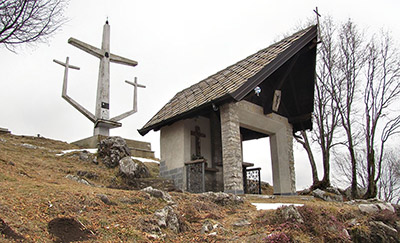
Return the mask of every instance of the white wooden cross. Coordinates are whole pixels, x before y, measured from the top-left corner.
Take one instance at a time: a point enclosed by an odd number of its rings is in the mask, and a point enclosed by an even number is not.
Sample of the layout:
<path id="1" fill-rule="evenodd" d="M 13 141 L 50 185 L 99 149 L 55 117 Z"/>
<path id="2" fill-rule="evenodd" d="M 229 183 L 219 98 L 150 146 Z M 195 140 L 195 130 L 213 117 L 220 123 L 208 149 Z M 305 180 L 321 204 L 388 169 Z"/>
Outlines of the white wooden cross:
<path id="1" fill-rule="evenodd" d="M 67 90 L 67 83 L 68 69 L 71 68 L 80 69 L 68 64 L 69 59 L 67 56 L 66 64 L 56 60 L 53 61 L 65 67 L 64 77 L 63 92 L 62 97 L 68 101 L 73 106 L 90 120 L 95 123 L 94 131 L 94 135 L 100 135 L 109 136 L 109 129 L 122 126 L 118 121 L 136 112 L 137 110 L 137 87 L 145 87 L 142 85 L 138 85 L 135 78 L 134 102 L 134 106 L 132 110 L 110 119 L 109 117 L 110 101 L 110 62 L 132 66 L 139 64 L 135 61 L 110 53 L 110 26 L 107 20 L 103 28 L 102 44 L 101 49 L 88 44 L 74 38 L 69 38 L 68 43 L 100 59 L 100 64 L 98 78 L 95 113 L 94 115 L 76 102 L 66 94 Z"/>

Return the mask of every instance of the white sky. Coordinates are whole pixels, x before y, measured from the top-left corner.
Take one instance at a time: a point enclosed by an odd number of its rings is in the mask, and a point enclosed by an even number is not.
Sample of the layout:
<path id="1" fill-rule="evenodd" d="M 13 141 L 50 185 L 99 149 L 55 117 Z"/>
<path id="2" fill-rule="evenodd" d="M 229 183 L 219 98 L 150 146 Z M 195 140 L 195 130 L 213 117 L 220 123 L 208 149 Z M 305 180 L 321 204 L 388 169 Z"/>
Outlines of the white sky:
<path id="1" fill-rule="evenodd" d="M 350 18 L 361 27 L 367 27 L 369 33 L 377 32 L 383 27 L 391 30 L 395 39 L 400 40 L 399 14 L 400 2 L 396 0 L 366 1 L 319 1 L 315 0 L 297 1 L 280 1 L 252 0 L 248 1 L 226 0 L 181 1 L 173 0 L 166 1 L 158 0 L 151 1 L 125 0 L 112 1 L 100 0 L 89 0 L 85 1 L 71 0 L 65 15 L 71 20 L 47 43 L 39 45 L 35 48 L 19 49 L 17 55 L 0 46 L 0 126 L 10 129 L 14 134 L 27 135 L 41 135 L 50 138 L 70 142 L 91 136 L 93 132 L 93 124 L 86 118 L 61 98 L 63 67 L 52 62 L 53 58 L 62 61 L 69 55 L 71 64 L 81 67 L 80 71 L 70 70 L 68 93 L 75 100 L 94 113 L 98 68 L 98 59 L 68 44 L 66 39 L 73 37 L 100 48 L 103 24 L 108 16 L 111 28 L 111 52 L 138 61 L 139 65 L 133 68 L 116 64 L 111 64 L 111 94 L 110 107 L 111 117 L 131 109 L 134 89 L 123 81 L 138 78 L 138 82 L 148 87 L 139 90 L 138 102 L 139 112 L 121 121 L 124 127 L 111 130 L 111 135 L 151 142 L 153 150 L 159 155 L 159 132 L 151 132 L 143 138 L 136 132 L 166 103 L 178 92 L 261 49 L 268 46 L 285 34 L 291 33 L 300 23 L 315 17 L 313 10 L 317 5 L 322 15 L 332 15 L 336 21 Z M 254 162 L 263 168 L 263 180 L 271 182 L 268 141 L 264 139 L 245 143 L 244 161 Z M 297 144 L 295 153 L 297 186 L 298 190 L 311 184 L 310 168 L 304 152 Z"/>

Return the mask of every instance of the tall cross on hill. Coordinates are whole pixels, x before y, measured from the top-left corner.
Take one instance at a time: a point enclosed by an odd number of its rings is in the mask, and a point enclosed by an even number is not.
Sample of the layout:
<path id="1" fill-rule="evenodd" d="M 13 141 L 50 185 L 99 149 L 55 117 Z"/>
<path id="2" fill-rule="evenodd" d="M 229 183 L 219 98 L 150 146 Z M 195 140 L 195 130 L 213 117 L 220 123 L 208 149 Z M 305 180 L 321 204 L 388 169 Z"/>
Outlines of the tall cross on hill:
<path id="1" fill-rule="evenodd" d="M 65 64 L 56 60 L 53 61 L 65 67 L 63 90 L 62 97 L 65 99 L 79 111 L 94 123 L 94 135 L 100 135 L 109 136 L 109 129 L 119 127 L 122 125 L 119 121 L 136 112 L 137 110 L 136 92 L 137 87 L 141 87 L 145 88 L 145 86 L 136 84 L 136 79 L 135 77 L 134 92 L 134 105 L 133 109 L 113 118 L 109 119 L 110 111 L 110 62 L 131 66 L 136 66 L 138 62 L 110 53 L 110 26 L 107 20 L 103 28 L 102 44 L 101 49 L 88 44 L 74 38 L 69 38 L 68 43 L 100 59 L 100 63 L 98 77 L 97 91 L 95 113 L 94 115 L 79 104 L 66 94 L 67 90 L 67 77 L 69 68 L 79 69 L 76 67 L 68 64 L 68 56 Z"/>

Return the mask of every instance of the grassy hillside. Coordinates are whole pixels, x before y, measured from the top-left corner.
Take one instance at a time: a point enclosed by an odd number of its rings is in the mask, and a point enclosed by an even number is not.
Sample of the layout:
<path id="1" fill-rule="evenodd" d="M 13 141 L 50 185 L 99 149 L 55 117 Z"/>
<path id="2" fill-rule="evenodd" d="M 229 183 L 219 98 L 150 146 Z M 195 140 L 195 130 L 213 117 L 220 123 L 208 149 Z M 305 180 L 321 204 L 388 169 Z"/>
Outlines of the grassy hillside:
<path id="1" fill-rule="evenodd" d="M 111 189 L 111 185 L 118 188 L 118 183 L 124 183 L 116 175 L 118 169 L 108 169 L 101 164 L 95 164 L 90 156 L 86 159 L 80 158 L 79 154 L 59 155 L 60 151 L 77 148 L 64 142 L 41 138 L 0 134 L 0 242 L 70 242 L 74 241 L 85 242 L 222 242 L 226 241 L 243 242 L 322 242 L 326 241 L 343 242 L 352 242 L 343 230 L 369 233 L 368 222 L 374 215 L 365 215 L 359 212 L 357 207 L 343 204 L 322 202 L 315 199 L 297 197 L 287 198 L 262 199 L 249 196 L 244 202 L 214 200 L 201 194 L 193 194 L 177 192 L 170 192 L 173 203 L 137 190 Z M 298 209 L 304 221 L 300 222 L 294 219 L 285 217 L 281 209 L 270 211 L 257 211 L 250 201 L 277 202 L 292 202 L 306 204 Z M 169 208 L 176 213 L 175 218 L 179 226 L 176 230 L 168 226 L 160 226 L 159 210 Z M 67 178 L 67 175 L 79 176 L 91 184 L 86 185 Z M 396 214 L 388 214 L 384 220 L 398 221 Z M 148 164 L 155 176 L 158 164 Z M 356 220 L 357 224 L 351 225 L 352 220 Z"/>

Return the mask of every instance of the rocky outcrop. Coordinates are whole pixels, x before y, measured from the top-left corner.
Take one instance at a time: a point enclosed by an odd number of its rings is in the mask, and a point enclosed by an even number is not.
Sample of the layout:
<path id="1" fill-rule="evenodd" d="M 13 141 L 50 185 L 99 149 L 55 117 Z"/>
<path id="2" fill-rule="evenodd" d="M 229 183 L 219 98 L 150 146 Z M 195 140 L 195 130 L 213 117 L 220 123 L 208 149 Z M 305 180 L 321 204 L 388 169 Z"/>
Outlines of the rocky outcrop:
<path id="1" fill-rule="evenodd" d="M 135 160 L 134 160 L 129 157 L 125 157 L 119 161 L 119 175 L 120 175 L 128 179 L 144 178 L 148 178 L 150 175 L 148 168 L 142 162 Z"/>
<path id="2" fill-rule="evenodd" d="M 313 191 L 312 192 L 311 194 L 315 197 L 321 199 L 325 201 L 332 202 L 343 202 L 343 197 L 338 190 L 337 193 L 335 190 L 331 189 L 329 191 L 325 191 L 318 189 L 317 189 Z"/>
<path id="3" fill-rule="evenodd" d="M 120 137 L 109 137 L 101 141 L 98 145 L 98 156 L 105 165 L 110 168 L 114 168 L 118 166 L 121 159 L 131 156 L 129 147 L 127 145 L 124 139 Z"/>

